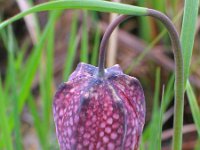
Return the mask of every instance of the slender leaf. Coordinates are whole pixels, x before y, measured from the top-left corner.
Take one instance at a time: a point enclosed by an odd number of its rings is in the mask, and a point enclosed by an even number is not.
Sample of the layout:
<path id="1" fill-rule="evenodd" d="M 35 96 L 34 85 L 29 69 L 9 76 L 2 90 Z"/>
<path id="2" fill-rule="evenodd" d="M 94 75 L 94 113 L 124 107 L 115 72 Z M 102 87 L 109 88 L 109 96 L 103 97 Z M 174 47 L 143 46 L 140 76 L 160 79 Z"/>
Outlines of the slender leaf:
<path id="1" fill-rule="evenodd" d="M 9 122 L 6 112 L 6 108 L 7 108 L 5 104 L 6 99 L 4 98 L 4 94 L 5 94 L 2 87 L 2 82 L 0 77 L 0 107 L 1 105 L 0 112 L 0 117 L 1 119 L 0 124 L 0 128 L 2 139 L 0 136 L 1 140 L 1 141 L 6 150 L 13 150 L 12 139 L 11 132 L 9 128 Z"/>
<path id="2" fill-rule="evenodd" d="M 152 6 L 153 8 L 162 12 L 165 12 L 166 5 L 166 1 L 162 1 L 162 0 L 159 1 L 155 0 L 151 0 Z"/>
<path id="3" fill-rule="evenodd" d="M 45 138 L 45 132 L 43 131 L 46 131 L 42 129 L 45 127 L 41 125 L 42 120 L 40 119 L 39 114 L 37 109 L 36 104 L 33 97 L 32 95 L 31 97 L 31 93 L 28 100 L 28 106 L 29 110 L 31 113 L 33 120 L 34 124 L 34 128 L 36 129 L 37 134 L 39 138 L 40 143 L 42 147 L 44 150 L 47 149 L 46 142 L 47 142 Z"/>
<path id="4" fill-rule="evenodd" d="M 165 89 L 165 93 L 164 102 L 163 101 L 164 105 L 163 103 L 164 107 L 163 105 L 164 113 L 167 109 L 167 108 L 172 100 L 174 95 L 174 84 L 175 78 L 174 74 L 172 74 L 168 82 L 167 81 L 167 85 Z"/>
<path id="5" fill-rule="evenodd" d="M 67 52 L 65 64 L 63 78 L 66 81 L 67 80 L 71 72 L 73 67 L 73 63 L 74 61 L 77 48 L 79 37 L 75 35 L 77 35 L 78 19 L 78 15 L 76 11 L 73 15 L 73 20 L 72 20 L 70 36 L 68 47 L 68 51 Z"/>
<path id="6" fill-rule="evenodd" d="M 193 119 L 195 123 L 197 130 L 199 138 L 200 136 L 200 109 L 198 105 L 197 100 L 194 93 L 192 88 L 189 82 L 189 80 L 187 83 L 186 90 L 190 106 L 192 113 Z"/>
<path id="7" fill-rule="evenodd" d="M 96 66 L 98 61 L 98 51 L 100 40 L 100 29 L 97 27 L 94 40 L 93 50 L 92 51 L 91 64 Z"/>
<path id="8" fill-rule="evenodd" d="M 31 86 L 31 84 L 34 78 L 34 76 L 36 72 L 39 65 L 40 59 L 42 52 L 43 47 L 46 39 L 50 30 L 54 24 L 53 23 L 57 18 L 60 14 L 60 12 L 55 12 L 57 13 L 53 13 L 52 16 L 49 21 L 44 31 L 38 44 L 33 51 L 33 53 L 26 67 L 27 67 L 26 74 L 24 78 L 24 80 L 22 84 L 21 85 L 21 89 L 19 95 L 19 111 L 21 112 L 22 109 L 26 99 L 28 96 Z"/>
<path id="9" fill-rule="evenodd" d="M 159 91 L 160 87 L 160 68 L 157 68 L 156 71 L 155 87 L 154 97 L 153 100 L 154 100 L 153 103 L 153 112 L 154 114 L 158 111 L 159 107 L 159 101 L 160 89 Z"/>
<path id="10" fill-rule="evenodd" d="M 44 79 L 45 83 L 45 88 L 47 97 L 46 102 L 45 104 L 44 102 L 44 107 L 45 115 L 44 115 L 46 119 L 45 118 L 46 125 L 47 127 L 50 123 L 51 117 L 51 108 L 53 94 L 54 90 L 53 91 L 54 85 L 53 80 L 54 58 L 54 39 L 55 33 L 54 29 L 55 23 L 53 27 L 52 25 L 52 29 L 50 29 L 48 41 L 46 52 L 47 56 L 46 69 L 45 77 L 47 77 Z"/>
<path id="11" fill-rule="evenodd" d="M 8 38 L 9 42 L 8 51 L 8 55 L 9 67 L 9 73 L 11 76 L 11 81 L 12 85 L 11 88 L 12 94 L 11 98 L 13 99 L 14 109 L 14 116 L 15 128 L 14 133 L 15 131 L 15 136 L 16 148 L 19 150 L 23 149 L 22 148 L 22 142 L 20 130 L 20 116 L 18 110 L 18 95 L 16 91 L 17 91 L 16 78 L 15 64 L 14 55 L 14 49 L 15 49 L 13 41 L 13 36 L 14 36 L 12 32 L 11 26 L 9 26 L 8 33 Z"/>
<path id="12" fill-rule="evenodd" d="M 33 7 L 23 12 L 22 12 L 15 16 L 5 21 L 0 24 L 0 30 L 4 27 L 13 22 L 31 13 L 39 12 L 44 11 L 50 10 L 76 9 L 82 9 L 93 10 L 103 12 L 110 12 L 124 14 L 140 16 L 141 15 L 146 15 L 147 13 L 147 8 L 140 7 L 134 6 L 118 3 L 111 2 L 105 1 L 83 0 L 85 1 L 79 0 L 58 0 L 60 1 L 47 2 Z"/>
<path id="13" fill-rule="evenodd" d="M 87 11 L 83 11 L 83 18 L 82 31 L 81 46 L 80 60 L 83 62 L 88 63 L 88 32 L 87 25 L 88 27 L 87 22 L 87 18 L 88 14 Z"/>
<path id="14" fill-rule="evenodd" d="M 174 92 L 174 75 L 171 75 L 170 80 L 169 78 L 169 82 L 165 83 L 167 84 L 165 89 L 164 96 L 164 100 L 162 101 L 163 105 L 162 103 L 163 106 L 161 107 L 165 107 L 162 109 L 164 109 L 164 113 L 172 100 Z M 150 137 L 152 132 L 151 129 L 152 129 L 151 126 L 151 122 L 148 124 L 147 125 L 142 135 L 142 139 L 143 143 L 148 142 L 149 142 Z"/>
<path id="15" fill-rule="evenodd" d="M 162 96 L 160 110 L 160 115 L 158 121 L 159 119 L 158 123 L 159 121 L 158 132 L 156 133 L 158 137 L 157 138 L 156 146 L 155 149 L 160 150 L 162 149 L 162 133 L 163 119 L 165 109 L 164 111 L 164 106 L 165 102 L 164 104 L 165 97 L 164 99 L 165 95 L 165 90 L 163 85 Z"/>
<path id="16" fill-rule="evenodd" d="M 150 23 L 151 18 L 147 17 L 139 17 L 140 24 L 139 31 L 140 37 L 146 41 L 146 42 L 150 42 L 150 40 L 154 37 L 152 37 L 151 22 Z M 140 6 L 147 6 L 149 2 L 150 1 L 140 0 L 138 2 L 139 7 Z"/>
<path id="17" fill-rule="evenodd" d="M 51 115 L 51 109 L 53 93 L 53 87 L 52 83 L 53 79 L 53 65 L 54 39 L 54 30 L 55 22 L 54 22 L 48 34 L 48 38 L 46 51 L 43 51 L 43 55 L 42 56 L 43 58 L 41 62 L 42 64 L 40 68 L 40 87 L 42 104 L 43 112 L 43 129 L 43 133 L 45 133 L 43 136 L 44 139 L 45 137 L 44 143 L 41 143 L 46 150 L 48 148 L 50 144 L 48 141 L 50 134 Z M 51 13 L 56 13 L 55 11 Z M 51 14 L 50 13 L 50 18 L 51 16 Z"/>
<path id="18" fill-rule="evenodd" d="M 158 103 L 159 97 L 160 81 L 160 68 L 157 68 L 156 70 L 155 85 L 155 89 L 153 101 L 153 107 L 151 123 L 149 124 L 151 124 L 150 127 L 151 125 L 150 133 L 151 131 L 150 136 L 150 141 L 149 141 L 150 143 L 148 148 L 150 149 L 148 150 L 153 150 L 157 148 L 157 145 L 156 147 L 158 140 L 157 142 L 157 138 L 155 141 L 155 137 L 154 139 L 157 129 L 157 127 L 159 119 L 159 101 Z"/>
<path id="19" fill-rule="evenodd" d="M 193 49 L 195 33 L 195 28 L 197 20 L 198 11 L 199 5 L 199 0 L 185 0 L 184 12 L 182 26 L 181 35 L 180 40 L 181 38 L 181 43 L 183 52 L 184 64 L 184 75 L 185 87 L 186 85 L 187 79 L 189 75 L 190 67 L 191 58 Z"/>

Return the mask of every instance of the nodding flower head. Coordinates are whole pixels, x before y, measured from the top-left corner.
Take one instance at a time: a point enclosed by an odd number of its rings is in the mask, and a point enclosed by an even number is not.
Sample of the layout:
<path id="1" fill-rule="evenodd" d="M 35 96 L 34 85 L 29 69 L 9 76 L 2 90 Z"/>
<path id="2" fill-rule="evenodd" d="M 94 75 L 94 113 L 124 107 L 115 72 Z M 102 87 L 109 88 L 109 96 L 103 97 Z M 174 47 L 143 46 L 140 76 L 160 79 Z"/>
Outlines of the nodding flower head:
<path id="1" fill-rule="evenodd" d="M 60 86 L 55 95 L 53 105 L 53 110 L 57 136 L 61 150 L 127 150 L 135 150 L 137 149 L 142 132 L 145 120 L 145 102 L 144 93 L 139 81 L 135 78 L 127 75 L 123 73 L 119 65 L 115 65 L 112 67 L 105 69 L 105 73 L 103 77 L 98 76 L 98 68 L 88 64 L 80 63 L 67 82 L 64 83 Z"/>

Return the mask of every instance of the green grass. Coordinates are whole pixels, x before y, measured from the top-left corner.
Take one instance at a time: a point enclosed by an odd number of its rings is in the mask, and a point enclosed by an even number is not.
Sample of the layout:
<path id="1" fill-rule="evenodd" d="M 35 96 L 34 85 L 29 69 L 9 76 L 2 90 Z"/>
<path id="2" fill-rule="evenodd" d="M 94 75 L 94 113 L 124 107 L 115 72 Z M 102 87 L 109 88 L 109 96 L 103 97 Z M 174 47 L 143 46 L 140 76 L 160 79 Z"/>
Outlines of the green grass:
<path id="1" fill-rule="evenodd" d="M 151 22 L 151 18 L 147 17 L 140 17 L 139 19 L 140 23 L 139 21 L 140 25 L 139 32 L 141 38 L 144 39 L 145 42 L 150 42 L 153 37 L 152 37 Z M 149 4 L 149 1 L 141 0 L 139 1 L 138 2 L 138 6 L 149 6 L 146 4 Z M 148 29 L 147 27 L 148 25 Z"/>
<path id="2" fill-rule="evenodd" d="M 0 24 L 0 35 L 4 46 L 7 50 L 8 55 L 7 70 L 5 79 L 0 79 L 0 140 L 0 149 L 12 150 L 15 149 L 19 150 L 24 148 L 23 142 L 21 114 L 26 107 L 33 121 L 32 125 L 37 135 L 41 149 L 58 149 L 51 109 L 53 95 L 55 91 L 54 78 L 54 67 L 55 29 L 55 24 L 60 17 L 64 9 L 83 9 L 94 10 L 104 12 L 112 12 L 137 15 L 145 15 L 146 8 L 113 3 L 100 1 L 89 1 L 87 0 L 83 3 L 77 0 L 62 1 L 49 2 L 32 8 Z M 87 62 L 97 66 L 99 44 L 101 36 L 100 28 L 95 30 L 93 35 L 89 35 L 87 22 L 87 18 L 91 17 L 96 27 L 98 19 L 90 14 L 89 11 L 83 10 L 83 21 L 79 30 L 78 22 L 79 14 L 77 10 L 73 12 L 72 22 L 68 24 L 70 29 L 70 35 L 68 43 L 66 58 L 63 70 L 63 81 L 66 81 L 73 70 L 75 65 L 75 57 L 78 52 L 79 41 L 80 43 L 80 61 Z M 141 143 L 140 149 L 146 149 L 147 145 L 149 150 L 162 149 L 162 141 L 161 136 L 162 132 L 162 128 L 165 123 L 163 119 L 168 108 L 174 96 L 174 73 L 166 82 L 161 96 L 161 72 L 158 68 L 155 74 L 155 87 L 153 101 L 153 109 L 151 119 L 144 130 Z M 185 75 L 186 90 L 193 119 L 197 129 L 198 136 L 200 137 L 200 112 L 197 101 L 197 98 L 191 84 L 188 80 L 190 73 L 190 66 L 192 53 L 194 42 L 195 26 L 197 21 L 199 0 L 185 0 L 183 19 L 180 38 L 183 50 Z M 27 57 L 26 52 L 30 43 L 26 41 L 19 47 L 18 41 L 12 31 L 12 27 L 4 28 L 9 24 L 23 17 L 28 14 L 47 10 L 54 10 L 49 13 L 48 21 L 43 31 L 40 31 L 38 22 L 36 20 L 38 36 L 38 41 Z M 151 24 L 150 19 L 146 18 L 140 20 L 141 27 L 139 36 L 147 42 L 151 40 L 153 36 L 151 32 Z M 140 62 L 153 46 L 165 36 L 167 30 L 164 30 L 153 40 L 131 66 L 127 72 L 129 72 Z M 32 87 L 36 74 L 39 76 L 39 97 L 37 101 L 32 92 Z M 158 3 L 154 0 L 151 0 L 152 7 L 159 9 L 163 12 L 167 11 L 164 6 L 164 0 Z M 89 51 L 89 37 L 93 36 L 93 41 L 91 51 Z M 174 18 L 174 22 L 178 21 L 182 13 L 181 11 Z M 140 1 L 140 6 L 145 5 L 144 1 Z M 197 150 L 199 147 L 199 140 L 196 145 Z M 177 5 L 177 1 L 173 1 L 173 5 Z M 172 6 L 174 10 L 176 6 Z M 149 28 L 145 28 L 148 24 Z M 159 25 L 160 31 L 162 29 Z"/>
<path id="3" fill-rule="evenodd" d="M 148 148 L 150 149 L 148 150 L 153 150 L 158 149 L 158 136 L 159 132 L 157 132 L 158 128 L 159 116 L 159 105 L 160 83 L 160 68 L 159 68 L 156 70 L 155 85 L 153 101 L 153 107 L 151 120 L 150 129 L 151 130 L 150 134 L 149 143 L 152 143 L 150 144 L 149 144 Z"/>
<path id="4" fill-rule="evenodd" d="M 14 43 L 13 38 L 14 36 L 12 32 L 11 26 L 9 26 L 8 31 L 8 42 L 9 40 L 8 47 L 8 58 L 9 68 L 8 72 L 11 76 L 10 80 L 12 84 L 11 88 L 10 89 L 12 93 L 12 97 L 11 97 L 13 105 L 15 106 L 13 111 L 14 113 L 14 127 L 15 143 L 15 147 L 19 150 L 23 149 L 22 148 L 22 144 L 21 133 L 20 134 L 21 128 L 20 115 L 18 111 L 18 94 L 16 88 L 17 90 L 16 79 L 15 61 L 14 54 Z"/>
<path id="5" fill-rule="evenodd" d="M 189 75 L 191 59 L 193 48 L 194 43 L 195 29 L 197 21 L 198 12 L 199 4 L 199 0 L 185 0 L 185 4 L 184 11 L 183 19 L 181 32 L 181 36 L 180 38 L 183 51 L 184 63 L 184 69 L 185 87 Z"/>
<path id="6" fill-rule="evenodd" d="M 6 114 L 7 114 L 7 110 L 6 109 L 7 107 L 5 103 L 6 101 L 4 94 L 5 95 L 2 85 L 2 82 L 0 78 L 0 104 L 1 105 L 0 114 L 1 119 L 0 126 L 1 135 L 0 138 L 1 139 L 0 142 L 0 148 L 6 148 L 8 150 L 13 150 L 12 138 L 11 134 L 11 130 L 9 128 L 9 121 Z"/>
<path id="7" fill-rule="evenodd" d="M 98 63 L 97 59 L 98 61 L 98 50 L 100 42 L 100 29 L 98 28 L 97 27 L 94 39 L 94 43 L 92 53 L 91 60 L 91 64 L 95 66 L 97 66 L 97 61 Z"/>
<path id="8" fill-rule="evenodd" d="M 5 81 L 6 81 L 5 86 L 7 86 L 6 90 L 4 93 L 6 99 L 12 99 L 11 103 L 6 101 L 8 105 L 4 108 L 10 108 L 7 110 L 15 109 L 9 112 L 10 117 L 6 117 L 6 121 L 9 125 L 8 124 L 9 131 L 15 131 L 15 141 L 16 145 L 12 145 L 18 149 L 22 149 L 19 145 L 23 143 L 21 142 L 20 129 L 20 121 L 19 117 L 30 94 L 31 88 L 32 83 L 34 79 L 40 63 L 40 59 L 45 42 L 45 40 L 48 36 L 49 43 L 47 46 L 47 58 L 46 62 L 49 64 L 52 64 L 53 52 L 53 34 L 54 24 L 61 12 L 52 12 L 48 23 L 44 31 L 39 39 L 39 43 L 34 47 L 32 52 L 29 56 L 25 64 L 21 62 L 24 56 L 24 51 L 18 54 L 19 56 L 15 58 L 14 57 L 13 51 L 15 51 L 15 46 L 13 46 L 13 39 L 12 41 L 13 35 L 10 33 L 8 34 L 9 36 L 7 41 L 12 42 L 8 44 L 8 75 Z M 44 122 L 43 129 L 47 131 L 49 125 L 52 121 L 51 116 L 51 101 L 53 92 L 51 84 L 53 80 L 52 81 L 53 74 L 52 65 L 47 65 L 46 76 L 43 76 L 44 82 L 40 85 L 43 89 L 41 93 L 43 97 L 42 98 L 44 102 L 44 120 L 41 121 Z M 48 142 L 48 132 L 43 132 L 46 137 L 45 141 Z M 16 72 L 15 66 L 19 66 L 17 68 L 19 73 Z M 45 72 L 40 74 L 45 75 Z M 17 82 L 18 79 L 22 81 Z"/>
<path id="9" fill-rule="evenodd" d="M 200 138 L 200 109 L 197 102 L 197 99 L 193 90 L 190 83 L 189 82 L 188 80 L 186 88 L 187 92 L 187 94 L 191 110 L 194 122 L 196 126 L 198 135 Z"/>
<path id="10" fill-rule="evenodd" d="M 31 115 L 33 119 L 33 124 L 37 134 L 38 138 L 40 142 L 40 144 L 42 148 L 43 149 L 47 149 L 48 145 L 47 147 L 46 135 L 48 135 L 44 132 L 45 130 L 43 125 L 41 126 L 42 119 L 40 117 L 40 113 L 39 115 L 37 107 L 34 97 L 30 94 L 29 98 L 28 99 L 28 106 L 29 112 Z"/>
<path id="11" fill-rule="evenodd" d="M 82 30 L 81 45 L 80 61 L 83 62 L 88 63 L 88 28 L 87 30 L 88 27 L 87 17 L 88 19 L 88 13 L 85 9 L 83 12 L 83 19 Z"/>
<path id="12" fill-rule="evenodd" d="M 90 63 L 95 66 L 97 66 L 98 58 L 98 54 L 99 50 L 98 52 L 100 42 L 101 32 L 99 27 L 98 26 L 98 19 L 97 12 L 93 12 L 91 16 L 92 20 L 93 20 L 92 24 L 95 28 L 94 30 L 95 32 L 93 38 L 93 40 L 94 38 L 92 51 Z"/>
<path id="13" fill-rule="evenodd" d="M 170 102 L 173 100 L 174 92 L 173 87 L 174 89 L 174 75 L 171 75 L 170 79 L 169 80 L 166 84 L 165 89 L 163 85 L 163 91 L 161 97 L 162 95 L 161 101 L 160 100 L 159 91 L 160 93 L 160 70 L 158 69 L 157 68 L 155 80 L 155 85 L 153 107 L 151 118 L 151 120 L 146 127 L 143 133 L 142 137 L 143 145 L 148 145 L 148 149 L 152 150 L 156 149 L 160 149 L 161 145 L 161 141 L 162 126 L 163 126 L 165 122 L 163 122 L 164 113 L 166 112 L 168 107 L 169 107 Z M 159 102 L 162 102 L 161 103 L 159 106 Z"/>
<path id="14" fill-rule="evenodd" d="M 77 51 L 78 40 L 80 40 L 78 36 L 75 35 L 78 35 L 77 27 L 78 25 L 78 16 L 77 12 L 74 12 L 73 15 L 73 19 L 71 25 L 70 32 L 71 30 L 70 35 L 70 37 L 67 51 L 66 60 L 64 69 L 63 78 L 65 82 L 67 80 L 69 76 L 72 71 L 75 57 L 75 55 Z"/>
<path id="15" fill-rule="evenodd" d="M 193 119 L 197 129 L 198 137 L 200 137 L 200 112 L 196 97 L 193 90 L 191 85 L 189 81 L 188 82 L 188 78 L 190 74 L 190 66 L 192 55 L 194 43 L 196 25 L 198 14 L 199 5 L 199 1 L 197 0 L 191 0 L 193 1 L 186 0 L 185 3 L 184 15 L 183 20 L 181 34 L 181 44 L 182 42 L 184 60 L 185 72 L 184 76 L 185 78 L 185 82 L 186 90 L 190 107 L 192 113 Z M 196 150 L 200 148 L 199 139 L 198 141 L 195 148 Z"/>

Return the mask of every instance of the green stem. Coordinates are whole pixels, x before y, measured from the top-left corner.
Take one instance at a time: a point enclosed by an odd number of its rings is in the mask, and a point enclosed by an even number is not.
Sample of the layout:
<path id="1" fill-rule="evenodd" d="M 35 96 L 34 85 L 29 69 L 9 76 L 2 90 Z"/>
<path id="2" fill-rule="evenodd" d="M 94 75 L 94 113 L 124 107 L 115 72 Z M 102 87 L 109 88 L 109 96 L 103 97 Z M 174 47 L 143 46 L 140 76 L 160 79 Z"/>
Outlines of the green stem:
<path id="1" fill-rule="evenodd" d="M 160 12 L 155 10 L 149 9 L 148 10 L 146 16 L 151 16 L 157 19 L 163 23 L 167 29 L 170 35 L 171 40 L 173 48 L 173 52 L 175 61 L 175 101 L 174 122 L 174 127 L 173 146 L 173 150 L 181 150 L 182 144 L 182 132 L 183 116 L 184 96 L 184 79 L 183 60 L 181 46 L 178 34 L 173 24 L 169 18 L 167 16 Z M 99 56 L 99 76 L 103 76 L 104 74 L 104 67 L 105 59 L 106 45 L 110 36 L 113 31 L 119 24 L 131 16 L 126 16 L 122 15 L 117 18 L 108 26 L 107 30 L 106 30 L 101 42 Z"/>
<path id="2" fill-rule="evenodd" d="M 181 150 L 182 146 L 182 131 L 183 119 L 184 99 L 184 76 L 183 59 L 181 46 L 178 34 L 173 24 L 169 18 L 160 12 L 156 11 L 157 10 L 148 9 L 148 16 L 151 16 L 161 21 L 165 26 L 167 28 L 170 35 L 171 41 L 173 46 L 173 50 L 175 62 L 175 102 L 174 119 L 174 123 L 173 121 L 174 127 L 173 125 L 174 128 L 173 145 L 172 144 L 173 150 Z"/>
<path id="3" fill-rule="evenodd" d="M 99 57 L 98 68 L 99 68 L 98 75 L 99 76 L 101 77 L 104 76 L 105 72 L 104 70 L 105 66 L 105 62 L 106 46 L 107 44 L 110 36 L 116 27 L 122 22 L 127 19 L 129 19 L 127 18 L 132 16 L 128 16 L 122 15 L 118 17 L 108 26 L 108 27 L 105 32 L 101 41 L 99 53 Z"/>

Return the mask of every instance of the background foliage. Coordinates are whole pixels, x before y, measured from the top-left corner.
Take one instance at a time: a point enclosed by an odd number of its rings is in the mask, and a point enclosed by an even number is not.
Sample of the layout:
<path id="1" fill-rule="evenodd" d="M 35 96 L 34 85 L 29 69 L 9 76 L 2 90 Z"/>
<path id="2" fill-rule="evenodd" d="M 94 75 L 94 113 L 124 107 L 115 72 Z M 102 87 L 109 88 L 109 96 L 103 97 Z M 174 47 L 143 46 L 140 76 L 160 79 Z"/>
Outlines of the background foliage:
<path id="1" fill-rule="evenodd" d="M 51 108 L 53 96 L 58 85 L 62 82 L 67 80 L 70 74 L 74 69 L 79 61 L 89 62 L 94 65 L 97 65 L 98 48 L 101 37 L 112 17 L 107 13 L 100 13 L 89 11 L 56 10 L 48 12 L 35 14 L 24 19 L 16 22 L 0 31 L 0 71 L 1 75 L 0 82 L 0 149 L 10 150 L 17 149 L 50 149 L 54 150 L 58 148 L 52 116 L 52 112 Z M 120 64 L 124 71 L 129 74 L 137 77 L 142 83 L 146 96 L 147 110 L 146 125 L 142 137 L 140 149 L 170 149 L 172 133 L 174 85 L 173 60 L 170 41 L 166 31 L 162 25 L 151 18 L 145 17 L 135 17 L 119 26 L 118 35 L 113 38 L 118 40 L 117 45 L 117 55 L 116 62 Z M 199 43 L 200 19 L 198 14 L 199 0 L 181 0 L 161 1 L 151 0 L 125 1 L 120 2 L 140 6 L 153 8 L 161 11 L 168 15 L 173 21 L 179 31 L 184 55 L 186 92 L 184 117 L 183 138 L 183 149 L 200 149 L 200 143 L 199 136 L 200 134 L 200 113 L 199 109 L 200 73 L 199 67 L 200 65 L 199 52 L 200 48 Z M 0 8 L 1 20 L 4 20 L 32 6 L 46 1 L 40 0 L 28 0 L 16 1 L 8 0 L 10 1 L 0 2 Z"/>

